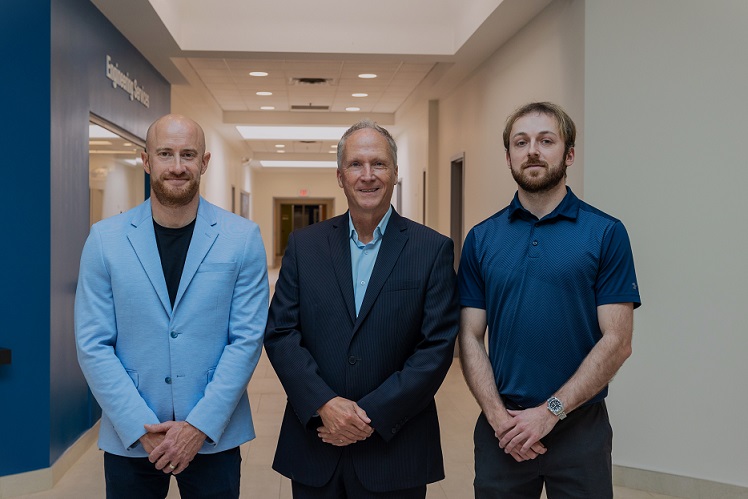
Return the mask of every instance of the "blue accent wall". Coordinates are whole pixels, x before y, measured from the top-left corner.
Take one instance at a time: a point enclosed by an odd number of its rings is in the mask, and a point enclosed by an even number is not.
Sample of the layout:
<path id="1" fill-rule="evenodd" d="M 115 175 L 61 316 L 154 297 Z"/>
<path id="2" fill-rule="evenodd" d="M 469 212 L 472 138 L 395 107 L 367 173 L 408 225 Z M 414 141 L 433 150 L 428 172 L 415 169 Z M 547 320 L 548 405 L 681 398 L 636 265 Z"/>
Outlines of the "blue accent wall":
<path id="1" fill-rule="evenodd" d="M 0 13 L 5 28 L 0 33 L 2 51 L 0 89 L 4 97 L 2 144 L 5 168 L 3 174 L 7 225 L 9 238 L 0 247 L 0 260 L 8 263 L 0 284 L 0 347 L 12 349 L 12 364 L 0 366 L 0 476 L 50 467 L 71 444 L 94 424 L 99 415 L 77 363 L 74 340 L 73 305 L 81 250 L 89 229 L 88 146 L 89 112 L 98 116 L 143 139 L 150 123 L 170 110 L 170 85 L 88 0 L 1 0 Z M 149 93 L 149 108 L 134 100 L 106 77 L 106 55 Z"/>
<path id="2" fill-rule="evenodd" d="M 0 347 L 12 349 L 12 365 L 0 365 L 0 475 L 49 466 L 49 415 L 50 353 L 49 330 L 50 225 L 49 130 L 50 97 L 49 93 L 50 23 L 49 2 L 40 0 L 1 0 L 0 11 L 3 27 L 0 31 L 0 92 L 2 96 L 0 146 L 3 153 L 3 179 L 4 234 L 0 248 L 0 261 L 4 262 L 0 286 Z"/>

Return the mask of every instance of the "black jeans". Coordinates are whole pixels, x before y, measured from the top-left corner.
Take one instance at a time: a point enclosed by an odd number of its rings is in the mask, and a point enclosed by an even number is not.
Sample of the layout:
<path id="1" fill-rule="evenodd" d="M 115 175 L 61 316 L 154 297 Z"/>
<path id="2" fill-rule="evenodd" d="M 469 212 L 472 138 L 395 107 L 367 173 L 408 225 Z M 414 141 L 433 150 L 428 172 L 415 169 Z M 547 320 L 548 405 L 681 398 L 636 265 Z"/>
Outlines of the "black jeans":
<path id="1" fill-rule="evenodd" d="M 474 433 L 476 478 L 474 484 L 476 499 L 539 499 L 544 483 L 548 498 L 612 499 L 612 432 L 605 403 L 601 402 L 579 408 L 570 413 L 565 420 L 559 421 L 552 431 L 540 441 L 548 448 L 546 453 L 530 461 L 518 462 L 501 448 L 492 428 L 483 414 L 479 416 Z"/>
<path id="2" fill-rule="evenodd" d="M 197 454 L 188 467 L 181 474 L 175 475 L 182 499 L 224 499 L 239 498 L 239 491 L 241 460 L 240 449 L 236 447 L 216 454 Z M 164 499 L 168 492 L 171 475 L 159 470 L 146 458 L 131 458 L 105 453 L 104 460 L 107 499 Z"/>

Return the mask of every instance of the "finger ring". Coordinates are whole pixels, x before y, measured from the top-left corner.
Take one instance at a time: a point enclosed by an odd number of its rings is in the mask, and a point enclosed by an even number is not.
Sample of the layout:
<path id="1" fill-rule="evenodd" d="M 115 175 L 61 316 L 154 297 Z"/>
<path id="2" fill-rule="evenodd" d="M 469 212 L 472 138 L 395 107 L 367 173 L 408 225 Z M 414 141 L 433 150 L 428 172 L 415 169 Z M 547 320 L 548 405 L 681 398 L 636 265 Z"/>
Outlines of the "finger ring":
<path id="1" fill-rule="evenodd" d="M 169 466 L 169 468 L 173 470 L 174 469 L 176 469 L 176 466 L 170 463 Z"/>

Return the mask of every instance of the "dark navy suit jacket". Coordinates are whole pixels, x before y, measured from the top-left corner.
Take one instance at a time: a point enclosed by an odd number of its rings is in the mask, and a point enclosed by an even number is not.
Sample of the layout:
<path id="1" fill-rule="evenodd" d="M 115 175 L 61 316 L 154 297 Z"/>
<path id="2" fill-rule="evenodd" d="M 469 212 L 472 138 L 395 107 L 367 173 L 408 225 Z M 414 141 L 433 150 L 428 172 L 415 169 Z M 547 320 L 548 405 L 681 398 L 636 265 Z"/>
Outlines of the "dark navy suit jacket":
<path id="1" fill-rule="evenodd" d="M 345 447 L 360 481 L 370 491 L 387 491 L 415 487 L 444 478 L 439 428 L 434 397 L 451 364 L 459 320 L 459 309 L 454 269 L 452 240 L 393 211 L 384 235 L 371 278 L 358 317 L 355 312 L 347 213 L 291 233 L 271 305 L 264 345 L 288 397 L 273 468 L 282 474 L 305 485 L 321 486 L 328 482 L 344 450 L 321 441 L 315 429 L 322 424 L 315 411 L 336 395 L 358 402 L 372 421 L 375 432 L 370 438 Z"/>

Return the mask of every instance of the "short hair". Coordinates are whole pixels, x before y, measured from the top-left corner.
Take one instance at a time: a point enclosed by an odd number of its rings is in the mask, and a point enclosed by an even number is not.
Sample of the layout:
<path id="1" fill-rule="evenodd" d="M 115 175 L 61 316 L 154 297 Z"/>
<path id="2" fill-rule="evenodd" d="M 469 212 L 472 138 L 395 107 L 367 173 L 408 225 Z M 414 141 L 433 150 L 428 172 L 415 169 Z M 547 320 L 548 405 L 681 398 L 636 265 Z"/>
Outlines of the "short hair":
<path id="1" fill-rule="evenodd" d="M 509 148 L 511 131 L 514 124 L 518 119 L 532 113 L 544 114 L 555 118 L 558 124 L 560 134 L 565 146 L 565 156 L 575 144 L 576 134 L 576 128 L 574 122 L 566 112 L 558 105 L 548 102 L 533 102 L 523 106 L 518 109 L 507 118 L 503 136 L 504 147 L 508 152 Z"/>
<path id="2" fill-rule="evenodd" d="M 365 119 L 356 123 L 347 130 L 343 135 L 338 144 L 337 153 L 337 167 L 341 169 L 347 138 L 355 132 L 362 129 L 373 129 L 382 135 L 387 141 L 390 154 L 393 161 L 393 166 L 397 166 L 397 146 L 394 139 L 388 131 L 370 119 Z"/>

